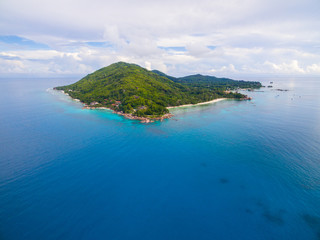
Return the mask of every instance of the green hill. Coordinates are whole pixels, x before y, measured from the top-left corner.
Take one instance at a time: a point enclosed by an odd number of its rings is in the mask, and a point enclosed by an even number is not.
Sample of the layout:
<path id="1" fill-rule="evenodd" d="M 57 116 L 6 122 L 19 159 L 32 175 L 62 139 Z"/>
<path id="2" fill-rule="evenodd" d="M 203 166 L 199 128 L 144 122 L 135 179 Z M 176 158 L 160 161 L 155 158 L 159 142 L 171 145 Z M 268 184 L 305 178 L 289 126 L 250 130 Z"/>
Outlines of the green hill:
<path id="1" fill-rule="evenodd" d="M 225 93 L 223 88 L 213 90 L 206 87 L 183 83 L 176 80 L 176 78 L 168 76 L 159 72 L 153 72 L 134 64 L 119 62 L 106 67 L 86 76 L 77 82 L 67 86 L 56 87 L 55 89 L 64 91 L 69 94 L 72 98 L 78 99 L 87 105 L 93 107 L 107 107 L 119 112 L 127 113 L 136 116 L 153 118 L 161 116 L 169 112 L 167 106 L 176 106 L 186 104 L 193 104 L 208 101 L 217 98 L 225 97 L 230 98 L 242 98 L 246 96 L 238 93 Z"/>
<path id="2" fill-rule="evenodd" d="M 212 76 L 206 76 L 199 74 L 193 75 L 177 78 L 167 75 L 157 70 L 153 70 L 153 72 L 172 80 L 173 81 L 187 86 L 213 88 L 211 89 L 222 90 L 233 90 L 239 88 L 258 88 L 262 87 L 261 83 L 259 82 L 250 81 L 238 80 L 234 80 L 227 78 L 219 78 Z"/>

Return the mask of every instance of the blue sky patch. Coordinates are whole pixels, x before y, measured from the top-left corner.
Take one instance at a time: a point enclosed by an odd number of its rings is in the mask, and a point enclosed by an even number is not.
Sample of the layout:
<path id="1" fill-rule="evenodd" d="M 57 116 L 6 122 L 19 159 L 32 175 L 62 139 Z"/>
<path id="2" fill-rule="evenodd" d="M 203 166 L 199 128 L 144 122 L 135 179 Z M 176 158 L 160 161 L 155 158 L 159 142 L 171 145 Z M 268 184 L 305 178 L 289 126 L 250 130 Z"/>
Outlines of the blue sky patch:
<path id="1" fill-rule="evenodd" d="M 109 48 L 114 46 L 110 43 L 108 42 L 86 42 L 87 45 L 94 47 Z"/>
<path id="2" fill-rule="evenodd" d="M 206 47 L 209 48 L 211 50 L 217 49 L 216 48 L 216 46 L 213 46 L 211 45 Z"/>
<path id="3" fill-rule="evenodd" d="M 5 50 L 14 49 L 14 50 L 18 49 L 29 50 L 47 50 L 51 49 L 48 45 L 36 42 L 32 40 L 17 36 L 13 35 L 0 35 L 0 49 Z"/>
<path id="4" fill-rule="evenodd" d="M 16 56 L 1 55 L 0 53 L 0 57 L 1 59 L 10 60 L 21 60 L 21 58 Z"/>
<path id="5" fill-rule="evenodd" d="M 185 52 L 187 51 L 185 47 L 167 47 L 159 46 L 158 48 L 168 51 L 172 51 Z"/>

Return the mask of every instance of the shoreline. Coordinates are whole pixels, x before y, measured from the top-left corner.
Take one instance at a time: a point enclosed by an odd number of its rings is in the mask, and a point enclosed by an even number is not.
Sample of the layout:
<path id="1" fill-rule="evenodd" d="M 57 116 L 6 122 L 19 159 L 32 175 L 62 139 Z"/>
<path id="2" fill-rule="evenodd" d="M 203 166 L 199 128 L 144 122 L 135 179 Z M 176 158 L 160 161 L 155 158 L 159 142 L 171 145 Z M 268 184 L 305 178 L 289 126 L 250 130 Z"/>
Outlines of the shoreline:
<path id="1" fill-rule="evenodd" d="M 209 104 L 217 102 L 228 99 L 229 98 L 217 98 L 219 99 L 214 99 L 210 101 L 197 103 L 195 104 L 188 104 L 176 106 L 172 106 L 166 108 L 168 109 L 179 108 L 183 107 L 187 107 L 196 106 Z"/>
<path id="2" fill-rule="evenodd" d="M 164 119 L 168 119 L 174 116 L 173 114 L 169 113 L 162 115 L 164 116 L 154 117 L 141 117 L 135 116 L 129 113 L 125 113 L 113 110 L 113 109 L 105 107 L 91 107 L 84 104 L 83 108 L 81 109 L 96 110 L 109 110 L 116 114 L 123 116 L 128 119 L 134 120 L 138 120 L 142 123 L 150 123 L 154 122 L 158 120 L 163 121 Z"/>
<path id="3" fill-rule="evenodd" d="M 125 113 L 117 111 L 107 107 L 99 107 L 89 106 L 82 102 L 78 99 L 73 98 L 67 93 L 62 90 L 57 90 L 53 88 L 53 90 L 55 90 L 61 92 L 69 97 L 73 100 L 77 102 L 79 102 L 83 105 L 82 109 L 97 110 L 101 109 L 102 110 L 109 110 L 116 114 L 120 115 L 128 119 L 134 120 L 138 120 L 142 123 L 150 123 L 154 122 L 158 120 L 163 121 L 164 119 L 168 119 L 173 117 L 174 115 L 170 112 L 162 116 L 154 117 L 141 117 L 135 116 L 129 113 Z M 214 103 L 228 99 L 229 98 L 217 98 L 219 99 L 214 99 L 210 101 L 197 103 L 195 104 L 188 104 L 176 106 L 172 106 L 166 108 L 170 109 L 188 107 L 204 105 Z M 250 99 L 252 98 L 249 97 L 245 98 L 240 100 L 252 100 Z"/>

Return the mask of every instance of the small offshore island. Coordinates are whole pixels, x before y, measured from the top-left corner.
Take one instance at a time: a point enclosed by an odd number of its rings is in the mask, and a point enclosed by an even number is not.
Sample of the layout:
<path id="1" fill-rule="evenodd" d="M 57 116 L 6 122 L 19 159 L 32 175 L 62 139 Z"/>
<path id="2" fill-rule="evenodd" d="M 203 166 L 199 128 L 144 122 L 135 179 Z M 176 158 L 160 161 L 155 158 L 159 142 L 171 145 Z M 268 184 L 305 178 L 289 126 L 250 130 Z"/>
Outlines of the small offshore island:
<path id="1" fill-rule="evenodd" d="M 226 78 L 218 78 L 210 76 L 194 75 L 178 78 L 173 77 L 156 70 L 150 71 L 135 64 L 131 64 L 123 62 L 118 62 L 91 73 L 77 82 L 71 85 L 55 87 L 54 90 L 60 90 L 74 99 L 83 103 L 85 109 L 111 109 L 116 113 L 130 119 L 135 119 L 145 123 L 157 120 L 162 120 L 173 116 L 168 109 L 175 107 L 209 103 L 223 99 L 251 100 L 248 96 L 232 91 L 239 89 L 256 89 L 262 86 L 260 82 L 244 81 L 238 81 Z"/>

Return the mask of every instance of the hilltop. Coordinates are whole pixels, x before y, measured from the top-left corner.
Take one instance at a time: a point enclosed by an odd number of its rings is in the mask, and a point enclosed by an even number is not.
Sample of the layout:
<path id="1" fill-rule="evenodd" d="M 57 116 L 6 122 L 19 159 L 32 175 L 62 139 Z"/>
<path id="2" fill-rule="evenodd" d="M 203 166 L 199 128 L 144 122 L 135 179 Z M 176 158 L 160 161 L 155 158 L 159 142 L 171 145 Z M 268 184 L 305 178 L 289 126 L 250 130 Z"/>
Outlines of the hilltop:
<path id="1" fill-rule="evenodd" d="M 229 98 L 244 99 L 247 97 L 242 94 L 228 91 L 242 86 L 241 83 L 246 83 L 245 87 L 258 88 L 260 83 L 255 82 L 235 81 L 230 79 L 226 80 L 221 79 L 214 84 L 212 78 L 210 83 L 210 76 L 195 75 L 182 78 L 177 78 L 169 76 L 156 70 L 150 71 L 135 64 L 131 64 L 123 62 L 118 62 L 105 67 L 90 74 L 73 84 L 65 86 L 56 87 L 55 90 L 62 90 L 73 98 L 78 99 L 90 108 L 104 107 L 112 109 L 116 112 L 124 114 L 127 117 L 136 117 L 152 119 L 161 119 L 165 117 L 170 117 L 167 107 L 204 102 L 219 98 Z"/>

